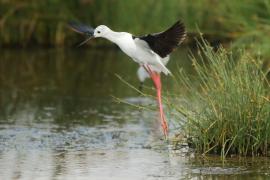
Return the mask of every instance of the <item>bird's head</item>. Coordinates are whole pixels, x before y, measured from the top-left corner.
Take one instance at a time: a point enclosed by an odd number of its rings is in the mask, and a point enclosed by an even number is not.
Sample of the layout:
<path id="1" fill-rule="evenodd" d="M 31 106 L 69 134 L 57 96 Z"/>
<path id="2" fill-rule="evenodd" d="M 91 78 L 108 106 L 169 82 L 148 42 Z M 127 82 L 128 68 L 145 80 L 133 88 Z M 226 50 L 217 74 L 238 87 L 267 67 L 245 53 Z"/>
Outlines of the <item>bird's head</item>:
<path id="1" fill-rule="evenodd" d="M 104 25 L 100 25 L 96 28 L 95 29 L 90 26 L 74 22 L 70 22 L 69 25 L 70 28 L 76 32 L 87 36 L 87 39 L 78 45 L 80 46 L 84 44 L 90 40 L 90 39 L 100 37 L 106 37 L 107 34 L 111 31 L 108 27 Z"/>
<path id="2" fill-rule="evenodd" d="M 107 34 L 108 32 L 109 34 L 110 30 L 107 26 L 103 25 L 100 25 L 96 28 L 95 28 L 94 32 L 93 37 L 97 38 L 98 37 L 105 37 Z"/>

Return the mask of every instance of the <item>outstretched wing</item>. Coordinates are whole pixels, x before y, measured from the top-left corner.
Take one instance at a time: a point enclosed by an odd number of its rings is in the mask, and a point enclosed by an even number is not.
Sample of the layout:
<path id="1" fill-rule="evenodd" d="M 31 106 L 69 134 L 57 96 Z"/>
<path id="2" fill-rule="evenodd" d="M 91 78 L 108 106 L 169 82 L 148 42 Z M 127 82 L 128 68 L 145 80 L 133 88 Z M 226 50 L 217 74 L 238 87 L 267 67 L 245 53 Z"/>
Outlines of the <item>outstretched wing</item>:
<path id="1" fill-rule="evenodd" d="M 76 22 L 69 22 L 68 24 L 70 28 L 76 32 L 90 37 L 91 36 L 92 36 L 94 32 L 94 28 L 90 26 L 86 25 Z"/>
<path id="2" fill-rule="evenodd" d="M 149 34 L 144 36 L 138 37 L 140 39 L 145 41 L 153 51 L 163 58 L 170 54 L 181 42 L 185 39 L 186 33 L 185 27 L 183 23 L 179 21 L 178 20 L 175 24 L 165 31 L 163 32 L 153 34 Z"/>

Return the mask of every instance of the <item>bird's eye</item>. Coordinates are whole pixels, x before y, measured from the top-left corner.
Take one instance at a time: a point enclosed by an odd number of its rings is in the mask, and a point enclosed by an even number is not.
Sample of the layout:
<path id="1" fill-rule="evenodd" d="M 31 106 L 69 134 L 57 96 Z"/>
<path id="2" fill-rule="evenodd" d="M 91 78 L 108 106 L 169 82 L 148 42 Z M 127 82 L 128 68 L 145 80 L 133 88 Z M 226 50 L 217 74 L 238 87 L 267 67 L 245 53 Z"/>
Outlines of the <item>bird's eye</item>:
<path id="1" fill-rule="evenodd" d="M 100 33 L 100 31 L 97 31 L 97 33 Z"/>

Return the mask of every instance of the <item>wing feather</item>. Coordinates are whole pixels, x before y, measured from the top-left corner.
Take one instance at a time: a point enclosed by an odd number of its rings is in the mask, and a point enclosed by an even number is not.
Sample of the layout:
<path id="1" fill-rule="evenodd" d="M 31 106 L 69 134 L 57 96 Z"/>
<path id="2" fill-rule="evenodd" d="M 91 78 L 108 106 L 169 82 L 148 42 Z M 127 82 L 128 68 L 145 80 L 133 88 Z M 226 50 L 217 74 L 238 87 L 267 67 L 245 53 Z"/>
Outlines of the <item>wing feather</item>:
<path id="1" fill-rule="evenodd" d="M 185 38 L 186 34 L 186 32 L 185 27 L 183 23 L 179 21 L 178 21 L 168 29 L 162 32 L 153 34 L 149 34 L 144 36 L 138 37 L 140 39 L 145 41 L 153 51 L 163 58 L 170 54 L 178 45 L 182 43 Z"/>

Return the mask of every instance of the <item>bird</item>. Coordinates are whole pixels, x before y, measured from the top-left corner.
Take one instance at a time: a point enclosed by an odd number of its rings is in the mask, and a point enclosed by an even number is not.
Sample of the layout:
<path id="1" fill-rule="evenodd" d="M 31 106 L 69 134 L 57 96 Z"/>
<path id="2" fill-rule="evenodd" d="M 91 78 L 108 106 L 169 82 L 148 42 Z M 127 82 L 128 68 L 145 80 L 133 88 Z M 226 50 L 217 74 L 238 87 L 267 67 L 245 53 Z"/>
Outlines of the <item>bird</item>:
<path id="1" fill-rule="evenodd" d="M 93 38 L 104 38 L 114 43 L 127 55 L 133 60 L 139 64 L 139 67 L 137 71 L 137 74 L 141 84 L 148 78 L 152 79 L 157 94 L 157 98 L 159 113 L 162 129 L 166 139 L 168 135 L 168 124 L 165 117 L 163 109 L 161 91 L 162 85 L 160 75 L 162 73 L 166 75 L 170 75 L 171 73 L 169 69 L 166 66 L 169 60 L 171 54 L 184 40 L 186 36 L 186 29 L 183 23 L 179 20 L 163 32 L 148 34 L 141 36 L 136 36 L 130 33 L 126 32 L 118 32 L 111 30 L 108 26 L 104 25 L 100 25 L 95 28 L 88 25 L 83 24 L 76 22 L 69 22 L 69 27 L 76 32 L 87 36 L 87 39 L 78 45 L 80 46 L 84 44 Z"/>

